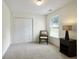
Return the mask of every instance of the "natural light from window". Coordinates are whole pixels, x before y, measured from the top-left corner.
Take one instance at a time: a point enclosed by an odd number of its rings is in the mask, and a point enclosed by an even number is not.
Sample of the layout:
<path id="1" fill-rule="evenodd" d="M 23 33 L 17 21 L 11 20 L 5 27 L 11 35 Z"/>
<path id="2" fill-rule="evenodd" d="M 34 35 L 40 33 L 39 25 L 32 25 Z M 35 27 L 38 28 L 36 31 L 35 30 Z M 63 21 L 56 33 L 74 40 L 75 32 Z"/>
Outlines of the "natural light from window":
<path id="1" fill-rule="evenodd" d="M 50 26 L 49 33 L 50 37 L 60 38 L 59 37 L 59 16 L 53 16 L 50 20 Z"/>

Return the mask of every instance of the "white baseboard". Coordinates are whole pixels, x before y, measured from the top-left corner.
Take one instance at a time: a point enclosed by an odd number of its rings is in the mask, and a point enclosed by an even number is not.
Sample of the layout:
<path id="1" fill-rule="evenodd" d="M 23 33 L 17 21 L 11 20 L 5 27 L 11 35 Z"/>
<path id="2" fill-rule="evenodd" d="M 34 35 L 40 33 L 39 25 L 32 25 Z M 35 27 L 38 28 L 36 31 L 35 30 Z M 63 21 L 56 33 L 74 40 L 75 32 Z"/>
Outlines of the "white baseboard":
<path id="1" fill-rule="evenodd" d="M 2 55 L 2 57 L 5 55 L 11 44 L 12 43 L 10 43 L 5 51 Z"/>

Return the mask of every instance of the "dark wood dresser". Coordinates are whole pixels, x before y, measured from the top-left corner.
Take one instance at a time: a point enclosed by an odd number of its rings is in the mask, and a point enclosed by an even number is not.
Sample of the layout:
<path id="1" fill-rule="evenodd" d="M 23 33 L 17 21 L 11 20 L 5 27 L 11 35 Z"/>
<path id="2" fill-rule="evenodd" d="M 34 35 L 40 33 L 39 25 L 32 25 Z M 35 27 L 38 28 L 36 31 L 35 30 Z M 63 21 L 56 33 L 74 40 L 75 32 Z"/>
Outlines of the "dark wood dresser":
<path id="1" fill-rule="evenodd" d="M 73 57 L 77 55 L 77 45 L 76 40 L 71 39 L 67 40 L 63 39 L 65 38 L 60 38 L 60 52 L 61 52 L 69 57 Z"/>

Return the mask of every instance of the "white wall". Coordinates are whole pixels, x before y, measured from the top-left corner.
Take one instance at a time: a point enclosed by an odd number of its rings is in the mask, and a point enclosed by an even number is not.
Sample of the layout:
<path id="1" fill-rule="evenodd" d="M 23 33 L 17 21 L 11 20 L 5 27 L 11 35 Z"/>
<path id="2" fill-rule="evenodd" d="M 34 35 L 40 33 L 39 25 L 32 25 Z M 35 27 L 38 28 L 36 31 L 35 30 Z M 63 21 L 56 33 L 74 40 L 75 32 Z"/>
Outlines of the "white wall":
<path id="1" fill-rule="evenodd" d="M 59 23 L 60 21 L 59 27 L 60 25 L 59 30 L 59 37 L 62 38 L 65 36 L 65 31 L 62 30 L 62 26 L 64 25 L 68 25 L 68 24 L 72 25 L 72 31 L 69 32 L 69 34 L 70 38 L 75 39 L 77 39 L 77 23 L 76 18 L 77 17 L 76 14 L 77 9 L 76 11 L 77 7 L 76 4 L 76 0 L 73 1 L 61 8 L 60 8 L 54 12 L 51 13 L 47 15 L 47 30 L 49 28 L 48 23 L 49 25 L 49 20 L 50 20 L 52 16 L 57 15 L 59 15 Z M 49 41 L 59 47 L 60 40 L 58 38 L 48 37 L 51 39 Z"/>
<path id="2" fill-rule="evenodd" d="M 8 48 L 10 44 L 10 18 L 11 16 L 10 11 L 5 2 L 3 0 L 2 5 L 2 55 L 4 55 Z"/>
<path id="3" fill-rule="evenodd" d="M 24 13 L 14 13 L 16 14 L 12 14 L 14 15 L 13 24 L 15 23 L 14 19 L 17 17 L 32 18 L 33 20 L 33 41 L 37 41 L 38 43 L 39 38 L 39 34 L 40 30 L 42 30 L 46 29 L 46 27 L 45 16 L 41 15 L 30 14 Z M 11 36 L 13 37 L 11 42 L 14 44 L 12 41 L 14 40 L 14 25 L 12 25 L 13 30 L 12 31 L 13 35 Z M 17 19 L 16 18 L 16 20 L 17 20 Z"/>

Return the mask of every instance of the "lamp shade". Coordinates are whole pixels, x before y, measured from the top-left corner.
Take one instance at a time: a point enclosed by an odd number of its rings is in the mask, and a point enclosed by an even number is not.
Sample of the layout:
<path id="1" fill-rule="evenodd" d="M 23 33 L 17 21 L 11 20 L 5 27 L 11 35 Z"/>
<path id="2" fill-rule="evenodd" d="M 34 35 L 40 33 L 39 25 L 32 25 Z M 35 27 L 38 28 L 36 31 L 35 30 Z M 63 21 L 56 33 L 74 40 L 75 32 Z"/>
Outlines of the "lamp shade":
<path id="1" fill-rule="evenodd" d="M 64 25 L 63 28 L 63 30 L 72 30 L 72 26 L 70 25 Z"/>

